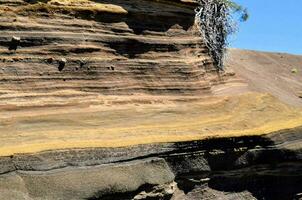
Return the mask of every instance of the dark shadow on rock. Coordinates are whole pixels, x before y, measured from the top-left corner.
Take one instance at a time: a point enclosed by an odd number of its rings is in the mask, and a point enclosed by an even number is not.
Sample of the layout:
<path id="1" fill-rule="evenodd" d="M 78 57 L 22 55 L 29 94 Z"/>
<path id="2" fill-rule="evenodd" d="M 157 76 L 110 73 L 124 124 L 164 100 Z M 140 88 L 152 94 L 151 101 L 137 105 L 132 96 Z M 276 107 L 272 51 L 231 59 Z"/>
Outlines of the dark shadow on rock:
<path id="1" fill-rule="evenodd" d="M 145 6 L 139 9 L 129 9 L 135 7 L 136 7 L 135 3 L 131 2 L 115 0 L 116 1 L 102 0 L 93 0 L 92 2 L 109 4 L 113 4 L 121 7 L 128 11 L 128 14 L 123 13 L 119 13 L 99 12 L 92 9 L 82 9 L 74 10 L 68 14 L 71 14 L 78 18 L 89 20 L 94 20 L 98 22 L 107 23 L 116 23 L 123 22 L 127 24 L 130 29 L 132 29 L 135 34 L 141 34 L 145 31 L 165 32 L 169 30 L 172 26 L 177 25 L 181 26 L 185 30 L 187 30 L 194 25 L 195 17 L 194 8 L 191 13 L 173 12 L 170 10 L 165 11 L 163 4 L 157 3 L 158 11 L 156 12 L 153 10 L 149 12 L 148 7 L 152 2 L 144 2 Z M 46 3 L 50 0 L 27 0 L 27 2 L 32 4 L 37 3 Z M 63 9 L 58 9 L 58 12 L 62 12 L 62 14 L 66 14 L 67 11 Z M 47 10 L 43 9 L 35 8 L 40 12 L 47 12 Z"/>
<path id="2" fill-rule="evenodd" d="M 302 176 L 282 175 L 284 174 L 274 175 L 254 175 L 242 174 L 242 177 L 224 177 L 218 176 L 211 179 L 209 183 L 209 187 L 220 191 L 229 192 L 237 192 L 248 191 L 252 193 L 254 197 L 258 199 L 273 200 L 294 200 L 297 194 L 302 192 Z"/>
<path id="3" fill-rule="evenodd" d="M 169 52 L 178 51 L 178 49 L 175 45 L 169 44 L 152 44 L 144 43 L 134 39 L 126 39 L 122 41 L 115 41 L 105 42 L 110 48 L 115 50 L 119 55 L 121 55 L 125 56 L 129 58 L 135 58 L 137 55 L 146 53 L 150 51 L 163 52 Z"/>
<path id="4" fill-rule="evenodd" d="M 112 23 L 115 22 L 124 22 L 133 30 L 135 34 L 140 34 L 146 31 L 165 32 L 175 25 L 180 25 L 184 30 L 188 30 L 189 28 L 193 26 L 195 19 L 195 13 L 193 7 L 191 13 L 176 12 L 169 10 L 165 10 L 165 5 L 161 4 L 161 3 L 137 1 L 137 4 L 133 3 L 133 1 L 129 2 L 121 0 L 92 0 L 98 3 L 102 3 L 113 4 L 121 7 L 128 11 L 127 15 L 110 14 L 106 16 L 106 14 L 100 13 L 95 16 L 95 20 L 102 22 Z M 150 9 L 152 6 L 152 4 L 156 5 L 155 8 Z M 142 8 L 138 8 L 139 5 Z"/>
<path id="5" fill-rule="evenodd" d="M 243 136 L 245 137 L 223 138 L 217 138 L 207 139 L 202 141 L 182 142 L 174 144 L 174 148 L 181 152 L 201 152 L 206 160 L 209 166 L 212 171 L 221 170 L 230 170 L 238 168 L 238 164 L 237 160 L 250 149 L 261 148 L 266 148 L 274 144 L 270 139 L 259 136 Z"/>
<path id="6" fill-rule="evenodd" d="M 178 159 L 167 158 L 172 168 L 178 173 L 175 180 L 178 184 L 178 187 L 186 193 L 188 193 L 204 184 L 208 184 L 209 187 L 215 190 L 230 193 L 237 193 L 245 191 L 249 191 L 252 195 L 258 199 L 273 200 L 287 200 L 298 199 L 298 195 L 302 192 L 302 164 L 299 158 L 299 152 L 282 148 L 277 146 L 269 137 L 255 136 L 251 137 L 226 138 L 216 139 L 210 139 L 203 141 L 196 141 L 189 143 L 177 143 L 173 146 L 180 152 L 184 152 L 198 155 L 204 158 L 203 164 L 201 163 L 199 167 L 193 162 L 186 163 L 186 166 L 182 165 L 183 156 Z M 206 164 L 208 164 L 208 171 L 206 171 Z M 181 165 L 181 167 L 176 166 Z"/>

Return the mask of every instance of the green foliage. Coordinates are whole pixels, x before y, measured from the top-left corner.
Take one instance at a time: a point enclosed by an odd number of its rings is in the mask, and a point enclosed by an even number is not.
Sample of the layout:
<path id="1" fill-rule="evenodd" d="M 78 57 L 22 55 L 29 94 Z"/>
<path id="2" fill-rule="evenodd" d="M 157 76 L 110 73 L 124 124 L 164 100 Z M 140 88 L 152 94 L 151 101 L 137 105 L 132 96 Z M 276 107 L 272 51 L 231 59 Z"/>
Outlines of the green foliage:
<path id="1" fill-rule="evenodd" d="M 243 7 L 243 6 L 238 4 L 233 1 L 229 0 L 220 0 L 223 1 L 229 8 L 229 9 L 233 11 L 233 13 L 239 13 L 240 15 L 240 20 L 243 21 L 247 21 L 249 17 L 249 14 L 247 8 Z"/>

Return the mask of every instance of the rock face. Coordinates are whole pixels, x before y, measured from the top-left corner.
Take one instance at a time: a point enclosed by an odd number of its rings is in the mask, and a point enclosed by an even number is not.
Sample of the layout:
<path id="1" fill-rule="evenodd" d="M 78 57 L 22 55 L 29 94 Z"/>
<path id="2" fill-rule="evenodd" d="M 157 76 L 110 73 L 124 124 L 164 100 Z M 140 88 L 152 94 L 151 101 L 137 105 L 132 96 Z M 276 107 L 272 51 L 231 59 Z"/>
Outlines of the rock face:
<path id="1" fill-rule="evenodd" d="M 278 132 L 265 136 L 240 137 L 176 143 L 166 143 L 117 148 L 95 148 L 53 151 L 31 154 L 17 155 L 1 159 L 0 194 L 8 199 L 153 199 L 268 199 L 299 199 L 298 195 L 301 191 L 302 182 L 301 143 L 301 127 L 288 131 Z"/>
<path id="2" fill-rule="evenodd" d="M 51 200 L 64 199 L 116 200 L 145 199 L 197 200 L 202 199 L 271 199 L 289 200 L 301 198 L 302 187 L 302 115 L 299 95 L 291 90 L 302 91 L 300 75 L 300 56 L 232 50 L 226 72 L 217 72 L 203 42 L 198 35 L 194 22 L 194 3 L 190 1 L 170 0 L 102 0 L 98 1 L 80 0 L 0 0 L 0 195 L 1 199 Z M 290 71 L 293 67 L 299 70 L 294 74 Z"/>
<path id="3" fill-rule="evenodd" d="M 160 94 L 205 94 L 210 92 L 212 84 L 220 81 L 216 74 L 216 70 L 210 57 L 194 26 L 194 4 L 175 1 L 100 1 L 52 1 L 42 2 L 28 4 L 22 1 L 1 1 L 1 33 L 0 40 L 2 61 L 0 66 L 5 68 L 1 73 L 1 89 L 19 93 L 26 92 L 53 92 L 65 89 L 71 89 L 77 91 L 94 92 L 104 94 L 130 94 L 137 93 Z M 63 68 L 60 63 L 63 58 L 69 62 Z M 18 44 L 11 40 L 19 36 Z M 14 46 L 14 50 L 9 50 L 10 46 Z M 50 58 L 53 62 L 47 62 Z M 22 89 L 17 86 L 23 85 Z M 16 70 L 18 74 L 16 79 Z"/>

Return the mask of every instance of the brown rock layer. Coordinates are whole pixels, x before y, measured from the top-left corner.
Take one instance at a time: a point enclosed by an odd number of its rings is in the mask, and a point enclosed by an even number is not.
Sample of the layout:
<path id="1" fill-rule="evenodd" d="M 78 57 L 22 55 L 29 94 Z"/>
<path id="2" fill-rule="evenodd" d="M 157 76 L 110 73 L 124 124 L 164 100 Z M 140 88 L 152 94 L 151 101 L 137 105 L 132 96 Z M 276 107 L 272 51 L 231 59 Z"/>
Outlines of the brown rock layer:
<path id="1" fill-rule="evenodd" d="M 66 90 L 92 92 L 102 94 L 133 94 L 137 93 L 160 94 L 210 94 L 212 85 L 223 80 L 219 78 L 205 47 L 194 27 L 194 7 L 189 3 L 184 3 L 153 1 L 70 1 L 62 2 L 53 0 L 46 3 L 38 3 L 28 4 L 22 1 L 2 1 L 0 9 L 1 32 L 0 41 L 0 54 L 1 58 L 0 67 L 1 91 L 6 94 L 23 93 L 45 93 Z M 15 50 L 11 41 L 13 36 L 20 37 L 20 41 Z M 68 61 L 63 68 L 59 70 L 59 61 L 63 58 Z"/>
<path id="2" fill-rule="evenodd" d="M 301 92 L 300 78 L 287 74 L 288 64 L 294 62 L 298 70 L 295 75 L 300 75 L 300 57 L 233 50 L 228 62 L 227 72 L 218 73 L 194 25 L 194 5 L 193 1 L 161 0 L 0 0 L 0 194 L 0 198 L 17 200 L 98 199 L 106 200 L 155 199 L 187 200 L 212 199 L 274 199 L 287 200 L 298 199 L 302 190 L 301 153 L 301 141 L 302 113 L 300 108 L 288 106 L 279 100 L 299 107 L 300 100 L 289 87 Z M 280 76 L 276 80 L 271 77 L 273 71 Z M 285 56 L 284 60 L 277 56 Z"/>

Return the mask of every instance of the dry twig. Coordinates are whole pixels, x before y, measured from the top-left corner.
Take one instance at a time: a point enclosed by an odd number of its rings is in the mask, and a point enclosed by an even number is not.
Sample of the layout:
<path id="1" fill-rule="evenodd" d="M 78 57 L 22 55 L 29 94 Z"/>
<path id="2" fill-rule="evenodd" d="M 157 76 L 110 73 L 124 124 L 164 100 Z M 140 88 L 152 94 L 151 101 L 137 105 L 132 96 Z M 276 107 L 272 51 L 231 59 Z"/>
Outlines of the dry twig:
<path id="1" fill-rule="evenodd" d="M 227 36 L 232 33 L 236 32 L 236 24 L 232 18 L 232 14 L 231 9 L 226 1 L 218 0 L 197 0 L 200 6 L 196 10 L 196 17 L 197 23 L 199 27 L 200 32 L 206 45 L 209 50 L 209 52 L 214 61 L 214 63 L 219 70 L 223 70 L 223 63 L 226 47 L 228 43 L 227 40 Z"/>

